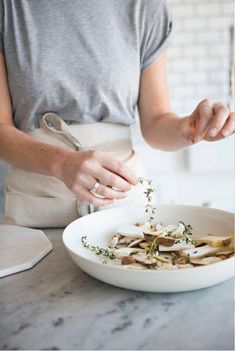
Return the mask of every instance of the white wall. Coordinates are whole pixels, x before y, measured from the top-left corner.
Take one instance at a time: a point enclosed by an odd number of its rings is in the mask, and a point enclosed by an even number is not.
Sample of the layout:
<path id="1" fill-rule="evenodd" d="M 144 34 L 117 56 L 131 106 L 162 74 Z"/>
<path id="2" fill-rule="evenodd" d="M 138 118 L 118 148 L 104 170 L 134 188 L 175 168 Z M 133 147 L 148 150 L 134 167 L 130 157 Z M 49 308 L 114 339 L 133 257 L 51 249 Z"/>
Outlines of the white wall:
<path id="1" fill-rule="evenodd" d="M 175 24 L 175 32 L 168 55 L 168 77 L 172 108 L 177 113 L 182 116 L 186 115 L 192 112 L 200 100 L 208 98 L 226 103 L 234 110 L 230 93 L 231 87 L 231 73 L 232 55 L 231 28 L 233 24 L 233 0 L 170 0 Z M 173 153 L 160 152 L 149 148 L 140 137 L 138 129 L 134 128 L 133 132 L 136 148 L 142 155 L 150 177 L 154 179 L 155 183 L 158 187 L 157 198 L 158 202 L 172 203 L 203 204 L 208 203 L 212 206 L 231 210 L 233 209 L 233 174 L 234 170 L 233 157 L 233 138 L 222 142 L 210 143 L 203 142 L 190 148 L 190 150 Z"/>
<path id="2" fill-rule="evenodd" d="M 230 32 L 233 24 L 233 0 L 169 0 L 175 20 L 175 35 L 169 53 L 169 82 L 173 108 L 184 114 L 190 113 L 198 101 L 206 97 L 228 103 L 229 101 L 229 77 L 231 65 L 231 53 L 232 49 Z"/>

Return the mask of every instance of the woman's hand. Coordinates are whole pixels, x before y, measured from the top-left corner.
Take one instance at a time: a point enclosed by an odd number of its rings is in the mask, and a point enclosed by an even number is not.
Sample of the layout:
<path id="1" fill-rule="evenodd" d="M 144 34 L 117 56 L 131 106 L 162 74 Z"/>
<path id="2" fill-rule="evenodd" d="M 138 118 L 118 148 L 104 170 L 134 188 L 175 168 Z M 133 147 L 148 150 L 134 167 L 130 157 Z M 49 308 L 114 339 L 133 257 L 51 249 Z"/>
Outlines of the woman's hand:
<path id="1" fill-rule="evenodd" d="M 59 179 L 64 182 L 67 187 L 81 199 L 91 203 L 96 206 L 104 206 L 112 203 L 114 199 L 122 199 L 126 197 L 126 192 L 131 189 L 131 185 L 137 185 L 138 180 L 129 168 L 123 163 L 108 154 L 109 153 L 93 150 L 91 151 L 78 152 L 76 151 L 69 151 L 57 166 L 56 169 L 55 176 Z M 100 184 L 96 192 L 99 195 L 103 196 L 105 198 L 99 198 L 92 194 L 90 191 L 97 181 L 101 183 Z"/>
<path id="2" fill-rule="evenodd" d="M 222 103 L 214 103 L 207 99 L 201 101 L 195 110 L 190 116 L 186 117 L 182 120 L 181 129 L 182 134 L 185 139 L 190 140 L 194 143 L 196 143 L 202 140 L 211 141 L 216 141 L 228 137 L 234 133 L 235 114 L 229 110 L 227 106 Z"/>

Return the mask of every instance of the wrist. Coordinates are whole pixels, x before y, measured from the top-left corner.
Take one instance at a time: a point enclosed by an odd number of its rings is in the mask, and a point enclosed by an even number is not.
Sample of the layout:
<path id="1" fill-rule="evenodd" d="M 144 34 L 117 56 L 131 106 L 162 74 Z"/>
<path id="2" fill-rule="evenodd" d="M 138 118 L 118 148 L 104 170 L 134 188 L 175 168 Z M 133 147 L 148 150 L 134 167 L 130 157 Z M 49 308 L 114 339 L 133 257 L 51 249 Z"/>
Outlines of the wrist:
<path id="1" fill-rule="evenodd" d="M 55 152 L 52 158 L 51 159 L 50 170 L 51 176 L 52 176 L 60 180 L 63 180 L 64 168 L 65 163 L 71 155 L 72 154 L 77 151 L 61 148 L 57 147 L 59 148 L 56 148 Z"/>

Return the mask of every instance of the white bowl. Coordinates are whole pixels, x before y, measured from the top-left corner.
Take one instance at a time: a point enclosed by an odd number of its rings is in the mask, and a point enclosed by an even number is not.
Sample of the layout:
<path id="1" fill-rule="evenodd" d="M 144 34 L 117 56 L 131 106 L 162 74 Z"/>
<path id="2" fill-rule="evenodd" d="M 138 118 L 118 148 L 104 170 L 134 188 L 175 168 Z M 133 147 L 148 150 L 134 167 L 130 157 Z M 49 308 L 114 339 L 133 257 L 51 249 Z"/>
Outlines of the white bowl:
<path id="1" fill-rule="evenodd" d="M 103 264 L 100 257 L 82 246 L 81 239 L 82 236 L 87 236 L 87 242 L 92 245 L 97 245 L 102 247 L 106 247 L 109 240 L 119 225 L 125 223 L 133 224 L 145 220 L 145 208 L 138 206 L 132 206 L 130 207 L 114 208 L 96 212 L 78 219 L 73 222 L 65 228 L 63 235 L 63 241 L 73 261 L 84 271 L 90 275 L 102 281 L 118 287 L 140 291 L 153 292 L 171 292 L 188 291 L 208 287 L 222 282 L 232 277 L 234 273 L 234 261 L 232 257 L 223 261 L 206 266 L 167 271 L 128 269 L 113 265 L 111 260 L 108 264 Z M 216 235 L 220 235 L 227 236 L 233 234 L 233 214 L 228 212 L 216 209 L 202 207 L 178 205 L 157 205 L 155 220 L 164 224 L 176 224 L 181 220 L 186 224 L 190 224 L 193 228 L 193 237 L 198 237 L 210 233 Z"/>

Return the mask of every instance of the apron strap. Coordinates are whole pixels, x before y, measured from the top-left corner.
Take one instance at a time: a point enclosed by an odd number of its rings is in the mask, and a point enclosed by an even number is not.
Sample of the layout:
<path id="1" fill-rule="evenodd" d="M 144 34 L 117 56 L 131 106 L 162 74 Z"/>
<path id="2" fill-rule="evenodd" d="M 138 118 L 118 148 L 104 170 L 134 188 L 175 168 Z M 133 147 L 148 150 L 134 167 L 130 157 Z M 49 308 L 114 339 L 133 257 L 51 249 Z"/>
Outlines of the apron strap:
<path id="1" fill-rule="evenodd" d="M 81 144 L 71 133 L 69 129 L 69 126 L 65 123 L 63 119 L 56 114 L 51 112 L 48 112 L 42 116 L 39 123 L 41 128 L 42 128 L 46 131 L 57 135 L 61 137 L 62 137 L 76 148 L 76 150 L 82 150 L 83 148 Z"/>

